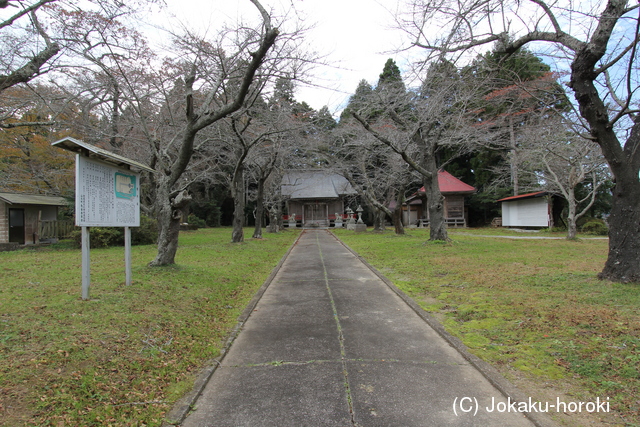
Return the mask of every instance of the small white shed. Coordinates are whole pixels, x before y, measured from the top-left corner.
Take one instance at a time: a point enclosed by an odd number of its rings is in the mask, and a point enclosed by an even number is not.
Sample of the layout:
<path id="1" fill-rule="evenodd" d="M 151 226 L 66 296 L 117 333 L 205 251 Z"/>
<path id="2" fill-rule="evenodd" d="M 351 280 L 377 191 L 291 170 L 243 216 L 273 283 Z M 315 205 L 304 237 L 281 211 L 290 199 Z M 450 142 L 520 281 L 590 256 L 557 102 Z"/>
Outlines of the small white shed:
<path id="1" fill-rule="evenodd" d="M 545 191 L 538 192 L 514 196 L 498 200 L 502 206 L 502 226 L 507 227 L 532 227 L 541 228 L 552 227 L 552 199 L 551 194 Z"/>

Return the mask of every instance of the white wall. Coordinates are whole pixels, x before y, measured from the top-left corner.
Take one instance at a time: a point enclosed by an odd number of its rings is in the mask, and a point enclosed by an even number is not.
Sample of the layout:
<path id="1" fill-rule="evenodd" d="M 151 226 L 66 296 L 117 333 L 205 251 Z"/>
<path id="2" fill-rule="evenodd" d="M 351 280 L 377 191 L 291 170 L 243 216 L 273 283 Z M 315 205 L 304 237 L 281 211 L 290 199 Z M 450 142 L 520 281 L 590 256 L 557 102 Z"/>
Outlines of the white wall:
<path id="1" fill-rule="evenodd" d="M 543 197 L 502 202 L 502 225 L 508 227 L 549 227 L 549 222 L 548 203 L 547 198 Z"/>
<path id="2" fill-rule="evenodd" d="M 0 201 L 0 243 L 9 243 L 9 230 L 8 221 L 7 208 L 5 202 Z"/>

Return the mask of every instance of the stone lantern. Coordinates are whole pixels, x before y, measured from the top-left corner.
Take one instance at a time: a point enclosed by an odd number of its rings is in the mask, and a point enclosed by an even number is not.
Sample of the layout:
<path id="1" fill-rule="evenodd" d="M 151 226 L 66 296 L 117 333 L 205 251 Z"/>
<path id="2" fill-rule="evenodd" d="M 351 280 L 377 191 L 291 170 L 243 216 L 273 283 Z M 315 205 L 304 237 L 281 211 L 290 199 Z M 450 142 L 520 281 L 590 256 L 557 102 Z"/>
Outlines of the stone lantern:
<path id="1" fill-rule="evenodd" d="M 357 232 L 365 232 L 366 230 L 366 225 L 362 220 L 362 215 L 363 209 L 360 204 L 355 211 L 358 213 L 358 217 L 357 224 L 354 225 L 354 230 Z"/>
<path id="2" fill-rule="evenodd" d="M 356 210 L 356 211 L 358 214 L 358 218 L 357 223 L 359 224 L 363 224 L 362 217 L 363 208 L 359 205 Z"/>

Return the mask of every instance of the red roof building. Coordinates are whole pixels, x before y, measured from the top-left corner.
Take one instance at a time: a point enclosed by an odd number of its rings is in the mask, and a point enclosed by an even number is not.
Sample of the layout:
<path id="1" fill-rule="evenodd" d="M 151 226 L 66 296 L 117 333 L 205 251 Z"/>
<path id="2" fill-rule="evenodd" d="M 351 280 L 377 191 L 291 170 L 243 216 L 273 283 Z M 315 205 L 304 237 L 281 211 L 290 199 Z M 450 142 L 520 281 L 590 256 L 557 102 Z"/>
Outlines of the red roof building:
<path id="1" fill-rule="evenodd" d="M 460 194 L 472 194 L 476 192 L 476 188 L 463 182 L 446 171 L 440 170 L 438 173 L 438 182 L 440 190 L 443 195 Z M 418 192 L 424 194 L 425 190 L 422 186 Z"/>
<path id="2" fill-rule="evenodd" d="M 474 187 L 463 182 L 446 171 L 440 170 L 438 173 L 438 182 L 440 190 L 444 198 L 445 219 L 449 226 L 462 227 L 466 227 L 468 213 L 464 203 L 464 196 L 475 193 L 476 189 Z M 422 226 L 428 223 L 428 210 L 423 207 L 422 196 L 426 192 L 423 186 L 417 193 L 408 199 L 403 207 L 403 216 L 405 224 Z"/>

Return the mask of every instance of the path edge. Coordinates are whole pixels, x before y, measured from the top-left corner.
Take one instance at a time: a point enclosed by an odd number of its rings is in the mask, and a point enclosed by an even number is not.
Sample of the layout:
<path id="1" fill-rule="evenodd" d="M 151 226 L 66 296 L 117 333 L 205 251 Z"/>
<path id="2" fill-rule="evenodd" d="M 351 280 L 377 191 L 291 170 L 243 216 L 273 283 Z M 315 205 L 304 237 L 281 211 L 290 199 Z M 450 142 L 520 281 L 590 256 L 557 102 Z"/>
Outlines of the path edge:
<path id="1" fill-rule="evenodd" d="M 205 388 L 214 373 L 220 365 L 247 320 L 283 265 L 304 232 L 302 230 L 265 281 L 257 291 L 238 318 L 235 326 L 232 330 L 220 352 L 219 356 L 205 363 L 206 365 L 197 376 L 194 383 L 193 389 L 175 402 L 171 409 L 164 418 L 161 427 L 170 427 L 180 425 L 186 418 Z"/>
<path id="2" fill-rule="evenodd" d="M 478 357 L 469 352 L 468 348 L 463 344 L 461 340 L 448 332 L 441 323 L 427 312 L 395 285 L 364 258 L 351 248 L 334 233 L 330 232 L 329 233 L 375 274 L 381 280 L 397 295 L 420 317 L 456 350 L 460 353 L 462 357 L 478 370 L 486 379 L 506 397 L 517 402 L 528 402 L 528 398 L 523 393 L 507 380 L 494 367 Z M 537 427 L 557 427 L 557 424 L 547 416 L 541 413 L 529 412 L 521 412 Z"/>

